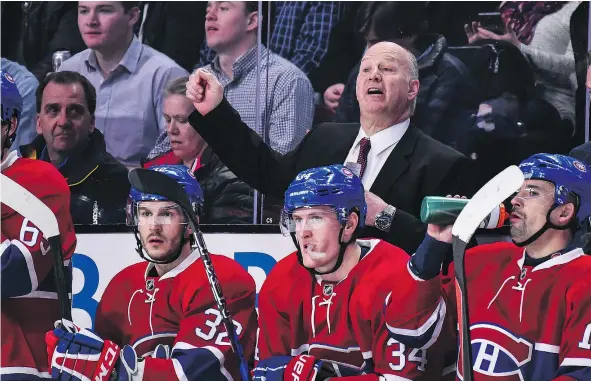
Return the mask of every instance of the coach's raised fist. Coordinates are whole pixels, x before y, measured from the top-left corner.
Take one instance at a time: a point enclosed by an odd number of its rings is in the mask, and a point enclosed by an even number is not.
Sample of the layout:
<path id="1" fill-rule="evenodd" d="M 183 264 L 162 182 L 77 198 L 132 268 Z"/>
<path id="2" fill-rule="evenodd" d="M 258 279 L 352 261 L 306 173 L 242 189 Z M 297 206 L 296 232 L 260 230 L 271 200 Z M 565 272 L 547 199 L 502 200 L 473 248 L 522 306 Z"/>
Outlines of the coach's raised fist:
<path id="1" fill-rule="evenodd" d="M 196 110 L 202 115 L 206 115 L 220 104 L 223 98 L 223 88 L 220 82 L 209 72 L 203 69 L 197 69 L 194 73 L 190 75 L 189 80 L 186 85 L 187 89 L 186 94 L 187 98 L 191 100 Z"/>

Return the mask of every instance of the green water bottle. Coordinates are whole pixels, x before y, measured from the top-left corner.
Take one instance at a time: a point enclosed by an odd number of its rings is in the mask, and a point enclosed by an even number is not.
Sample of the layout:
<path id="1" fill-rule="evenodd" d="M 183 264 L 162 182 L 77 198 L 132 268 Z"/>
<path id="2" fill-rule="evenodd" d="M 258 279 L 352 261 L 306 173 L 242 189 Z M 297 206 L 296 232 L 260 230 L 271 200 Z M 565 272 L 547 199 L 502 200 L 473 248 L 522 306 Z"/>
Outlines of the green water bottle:
<path id="1" fill-rule="evenodd" d="M 471 200 L 467 199 L 433 196 L 429 196 L 424 198 L 421 205 L 420 218 L 423 223 L 427 223 L 441 225 L 449 225 L 453 223 L 465 206 Z M 494 229 L 502 227 L 509 216 L 503 203 L 501 203 L 484 219 L 478 228 L 490 229 Z"/>

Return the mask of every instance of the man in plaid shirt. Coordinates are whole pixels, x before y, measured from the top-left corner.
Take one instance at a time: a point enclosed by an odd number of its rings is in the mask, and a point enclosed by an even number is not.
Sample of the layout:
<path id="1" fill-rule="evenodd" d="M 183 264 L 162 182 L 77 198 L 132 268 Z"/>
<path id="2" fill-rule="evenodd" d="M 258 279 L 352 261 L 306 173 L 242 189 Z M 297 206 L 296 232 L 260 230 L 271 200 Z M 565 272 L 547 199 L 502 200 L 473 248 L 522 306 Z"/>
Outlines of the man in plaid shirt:
<path id="1" fill-rule="evenodd" d="M 347 6 L 344 2 L 318 1 L 276 1 L 272 3 L 275 14 L 269 48 L 274 52 L 293 63 L 307 75 L 314 69 L 318 67 L 326 55 L 331 35 L 336 24 L 343 18 Z M 215 53 L 204 42 L 201 48 L 199 68 L 208 64 L 215 58 Z"/>
<path id="2" fill-rule="evenodd" d="M 312 125 L 314 110 L 314 96 L 311 83 L 304 73 L 293 64 L 262 46 L 260 47 L 261 55 L 261 67 L 257 74 L 257 41 L 256 36 L 259 19 L 256 2 L 210 2 L 207 8 L 205 25 L 207 45 L 217 53 L 213 61 L 204 68 L 215 76 L 223 84 L 225 97 L 240 114 L 242 119 L 254 130 L 275 150 L 283 154 L 297 146 Z M 170 151 L 170 143 L 166 134 L 162 134 L 147 159 L 151 159 Z M 260 72 L 259 98 L 260 108 L 256 110 L 257 84 L 257 76 Z"/>

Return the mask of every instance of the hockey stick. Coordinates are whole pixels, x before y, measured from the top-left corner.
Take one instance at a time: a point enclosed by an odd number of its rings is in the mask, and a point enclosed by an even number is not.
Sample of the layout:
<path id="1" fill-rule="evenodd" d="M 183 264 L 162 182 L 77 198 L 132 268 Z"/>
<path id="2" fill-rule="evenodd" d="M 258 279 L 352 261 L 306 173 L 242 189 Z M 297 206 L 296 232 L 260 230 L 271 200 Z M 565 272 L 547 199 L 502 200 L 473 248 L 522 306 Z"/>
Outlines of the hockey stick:
<path id="1" fill-rule="evenodd" d="M 240 364 L 240 373 L 243 381 L 249 381 L 249 375 L 248 365 L 244 358 L 242 347 L 240 343 L 220 285 L 211 260 L 210 254 L 207 248 L 198 224 L 197 219 L 187 195 L 182 187 L 173 179 L 162 173 L 145 169 L 137 168 L 131 170 L 128 175 L 131 185 L 143 193 L 157 194 L 164 197 L 173 202 L 177 203 L 185 212 L 189 217 L 189 223 L 192 229 L 199 253 L 203 261 L 207 277 L 218 308 L 222 316 L 222 321 L 228 334 L 232 349 L 239 358 Z"/>
<path id="2" fill-rule="evenodd" d="M 497 175 L 481 188 L 471 199 L 459 215 L 452 228 L 453 242 L 453 256 L 455 269 L 457 306 L 458 312 L 458 320 L 460 324 L 460 341 L 462 350 L 461 357 L 464 381 L 473 381 L 470 331 L 470 325 L 468 305 L 468 292 L 466 286 L 466 276 L 464 263 L 466 246 L 481 223 L 493 210 L 497 206 L 517 191 L 524 181 L 523 172 L 516 166 L 510 166 Z"/>
<path id="3" fill-rule="evenodd" d="M 38 228 L 48 242 L 54 261 L 54 269 L 56 288 L 62 319 L 72 321 L 71 308 L 67 288 L 60 235 L 58 222 L 52 210 L 32 193 L 5 175 L 1 175 L 0 186 L 2 190 L 2 203 L 13 209 L 16 212 L 26 218 Z"/>

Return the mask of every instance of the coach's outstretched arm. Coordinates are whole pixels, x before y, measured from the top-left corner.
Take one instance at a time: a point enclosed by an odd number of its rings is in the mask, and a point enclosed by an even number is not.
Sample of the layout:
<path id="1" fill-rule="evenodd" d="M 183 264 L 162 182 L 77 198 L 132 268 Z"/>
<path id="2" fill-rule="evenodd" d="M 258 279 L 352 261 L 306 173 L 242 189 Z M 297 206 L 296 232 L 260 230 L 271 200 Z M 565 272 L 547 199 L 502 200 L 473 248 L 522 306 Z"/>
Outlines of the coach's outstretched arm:
<path id="1" fill-rule="evenodd" d="M 285 190 L 299 171 L 295 166 L 298 149 L 302 144 L 292 152 L 282 155 L 265 144 L 259 135 L 251 129 L 241 120 L 240 116 L 224 98 L 222 85 L 212 74 L 202 69 L 198 69 L 190 78 L 187 84 L 187 96 L 193 103 L 196 110 L 189 117 L 189 122 L 198 133 L 205 139 L 222 161 L 238 178 L 265 194 L 282 198 Z"/>

